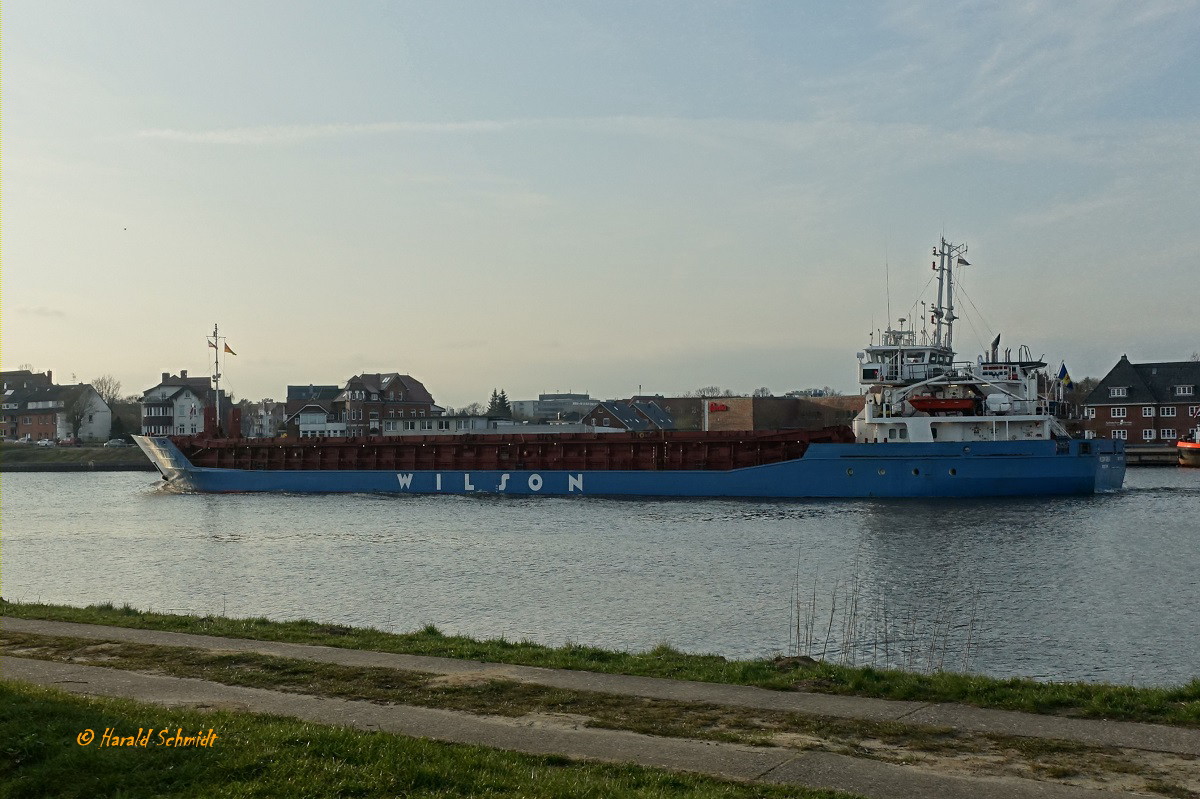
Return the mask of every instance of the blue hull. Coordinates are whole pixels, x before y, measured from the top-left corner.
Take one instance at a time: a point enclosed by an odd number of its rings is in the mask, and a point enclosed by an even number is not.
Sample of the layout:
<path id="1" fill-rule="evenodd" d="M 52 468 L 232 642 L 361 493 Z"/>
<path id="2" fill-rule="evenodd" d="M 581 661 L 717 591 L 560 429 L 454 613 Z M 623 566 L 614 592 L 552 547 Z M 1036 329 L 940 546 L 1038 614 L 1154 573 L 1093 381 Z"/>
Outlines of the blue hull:
<path id="1" fill-rule="evenodd" d="M 1034 441 L 951 443 L 812 444 L 801 459 L 729 471 L 506 471 L 250 470 L 194 467 L 168 438 L 137 436 L 133 437 L 174 488 L 200 492 L 238 492 L 571 495 L 612 496 L 796 498 L 1036 496 L 1102 493 L 1121 489 L 1125 471 L 1124 442 L 1104 440 Z"/>

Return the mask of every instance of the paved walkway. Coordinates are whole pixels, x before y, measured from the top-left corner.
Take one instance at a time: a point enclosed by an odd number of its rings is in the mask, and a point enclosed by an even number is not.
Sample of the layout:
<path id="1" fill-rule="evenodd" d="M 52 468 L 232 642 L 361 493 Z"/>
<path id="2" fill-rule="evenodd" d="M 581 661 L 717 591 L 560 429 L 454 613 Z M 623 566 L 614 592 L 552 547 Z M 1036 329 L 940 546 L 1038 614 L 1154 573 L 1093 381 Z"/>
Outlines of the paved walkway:
<path id="1" fill-rule="evenodd" d="M 59 662 L 4 657 L 0 659 L 0 676 L 86 695 L 116 696 L 164 706 L 247 711 L 289 716 L 319 723 L 396 733 L 456 743 L 472 744 L 534 754 L 558 754 L 581 759 L 629 763 L 708 775 L 728 779 L 841 790 L 879 799 L 912 799 L 934 797 L 949 799 L 1107 799 L 1129 795 L 1019 779 L 979 779 L 931 774 L 902 766 L 833 754 L 649 736 L 630 732 L 587 728 L 568 724 L 540 723 L 402 705 L 388 705 L 225 685 L 203 680 L 155 675 Z"/>
<path id="2" fill-rule="evenodd" d="M 1078 719 L 979 708 L 965 705 L 903 701 L 770 690 L 761 688 L 511 665 L 449 658 L 395 654 L 331 647 L 273 642 L 73 623 L 5 618 L 0 621 L 2 629 L 43 635 L 185 647 L 214 651 L 239 651 L 360 667 L 367 666 L 450 675 L 470 674 L 484 678 L 503 679 L 573 690 L 791 712 L 832 717 L 947 727 L 965 731 L 1073 741 L 1087 744 L 1200 756 L 1200 729 L 1114 721 Z"/>

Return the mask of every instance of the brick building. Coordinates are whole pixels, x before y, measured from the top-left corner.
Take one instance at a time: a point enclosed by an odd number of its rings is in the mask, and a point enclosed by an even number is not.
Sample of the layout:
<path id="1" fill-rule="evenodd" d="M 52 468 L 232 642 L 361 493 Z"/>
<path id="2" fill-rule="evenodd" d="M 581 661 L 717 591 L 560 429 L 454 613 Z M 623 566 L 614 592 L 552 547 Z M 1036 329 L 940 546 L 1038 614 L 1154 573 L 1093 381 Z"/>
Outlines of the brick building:
<path id="1" fill-rule="evenodd" d="M 332 404 L 333 415 L 345 423 L 347 436 L 378 435 L 396 432 L 403 428 L 403 419 L 414 420 L 442 415 L 444 409 L 436 405 L 431 395 L 421 382 L 411 376 L 394 373 L 357 375 L 351 378 Z"/>
<path id="2" fill-rule="evenodd" d="M 1084 434 L 1086 438 L 1104 438 L 1124 440 L 1131 444 L 1174 444 L 1177 439 L 1193 435 L 1200 415 L 1200 361 L 1183 361 L 1134 364 L 1124 355 L 1084 400 Z"/>

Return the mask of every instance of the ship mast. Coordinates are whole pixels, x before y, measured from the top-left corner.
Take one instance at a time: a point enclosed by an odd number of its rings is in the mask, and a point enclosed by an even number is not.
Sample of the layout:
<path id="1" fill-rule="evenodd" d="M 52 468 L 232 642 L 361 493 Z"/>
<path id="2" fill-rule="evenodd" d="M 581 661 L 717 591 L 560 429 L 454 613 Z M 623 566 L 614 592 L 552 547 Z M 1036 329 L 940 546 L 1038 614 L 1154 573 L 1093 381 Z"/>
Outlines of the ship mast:
<path id="1" fill-rule="evenodd" d="M 212 382 L 214 386 L 215 427 L 219 430 L 221 427 L 220 402 L 220 373 L 219 358 L 221 351 L 221 338 L 218 334 L 218 327 L 215 323 L 213 333 L 210 339 L 210 344 L 214 349 L 214 365 Z"/>
<path id="2" fill-rule="evenodd" d="M 939 260 L 932 266 L 938 273 L 938 293 L 937 304 L 934 308 L 932 316 L 935 324 L 934 346 L 941 347 L 952 350 L 953 322 L 957 318 L 954 313 L 953 282 L 953 268 L 956 264 L 969 265 L 962 256 L 967 250 L 967 244 L 952 244 L 942 238 L 939 247 L 932 252 Z"/>

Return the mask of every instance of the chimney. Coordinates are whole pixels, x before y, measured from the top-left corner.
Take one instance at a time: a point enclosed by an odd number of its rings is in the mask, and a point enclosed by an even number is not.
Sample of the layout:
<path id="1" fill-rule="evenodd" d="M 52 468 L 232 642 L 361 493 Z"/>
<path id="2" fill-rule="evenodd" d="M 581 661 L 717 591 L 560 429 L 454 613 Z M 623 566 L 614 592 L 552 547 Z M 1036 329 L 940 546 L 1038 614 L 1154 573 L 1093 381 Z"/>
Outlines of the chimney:
<path id="1" fill-rule="evenodd" d="M 163 372 L 161 379 L 161 383 L 164 384 L 168 383 L 170 376 L 170 372 Z"/>
<path id="2" fill-rule="evenodd" d="M 182 379 L 186 379 L 188 375 L 187 370 L 181 370 L 180 374 L 180 378 Z"/>
<path id="3" fill-rule="evenodd" d="M 46 373 L 47 382 L 52 385 L 53 385 L 53 380 L 52 371 L 48 370 Z"/>

